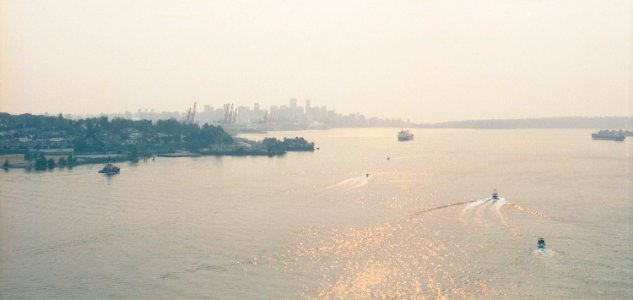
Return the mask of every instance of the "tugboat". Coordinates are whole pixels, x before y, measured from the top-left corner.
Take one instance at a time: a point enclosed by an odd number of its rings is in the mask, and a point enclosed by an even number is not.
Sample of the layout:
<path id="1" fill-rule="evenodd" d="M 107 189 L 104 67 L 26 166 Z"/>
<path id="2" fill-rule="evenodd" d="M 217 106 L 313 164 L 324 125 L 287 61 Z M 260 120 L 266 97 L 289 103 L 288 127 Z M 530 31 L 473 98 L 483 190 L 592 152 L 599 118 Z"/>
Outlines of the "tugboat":
<path id="1" fill-rule="evenodd" d="M 107 175 L 111 175 L 118 174 L 120 170 L 120 168 L 111 163 L 108 163 L 100 170 L 97 172 Z"/>
<path id="2" fill-rule="evenodd" d="M 398 141 L 408 141 L 413 140 L 414 136 L 414 135 L 407 130 L 401 130 L 398 134 Z"/>
<path id="3" fill-rule="evenodd" d="M 540 250 L 544 250 L 545 248 L 545 242 L 543 238 L 539 238 L 537 244 L 537 248 Z"/>
<path id="4" fill-rule="evenodd" d="M 492 194 L 491 199 L 495 201 L 499 199 L 498 196 L 497 190 L 495 189 L 494 189 Z"/>

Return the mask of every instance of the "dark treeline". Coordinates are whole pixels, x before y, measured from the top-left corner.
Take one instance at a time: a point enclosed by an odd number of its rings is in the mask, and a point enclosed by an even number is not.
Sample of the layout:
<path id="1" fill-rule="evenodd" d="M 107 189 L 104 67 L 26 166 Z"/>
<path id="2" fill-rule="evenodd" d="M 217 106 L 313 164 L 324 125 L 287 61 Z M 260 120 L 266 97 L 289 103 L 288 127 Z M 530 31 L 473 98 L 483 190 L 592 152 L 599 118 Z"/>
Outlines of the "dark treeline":
<path id="1" fill-rule="evenodd" d="M 279 140 L 275 138 L 266 138 L 261 141 L 261 145 L 270 153 L 275 153 L 289 151 L 314 151 L 314 143 L 311 143 L 301 137 L 296 137 L 294 138 L 283 138 L 283 140 Z"/>
<path id="2" fill-rule="evenodd" d="M 29 114 L 15 115 L 0 112 L 0 138 L 6 151 L 7 145 L 16 145 L 23 148 L 18 150 L 30 150 L 39 148 L 47 148 L 47 143 L 53 138 L 73 149 L 75 153 L 103 153 L 107 152 L 118 153 L 170 152 L 183 149 L 195 151 L 214 145 L 232 144 L 234 139 L 220 127 L 208 125 L 186 124 L 173 119 L 165 120 L 160 120 L 154 123 L 148 120 L 133 120 L 117 118 L 110 120 L 106 117 L 102 117 L 73 120 L 65 118 L 61 115 L 55 117 L 51 116 L 38 116 Z M 41 141 L 37 143 L 32 142 L 30 146 L 27 141 Z"/>
<path id="3" fill-rule="evenodd" d="M 260 142 L 252 141 L 240 138 L 233 138 L 220 127 L 206 124 L 200 126 L 196 124 L 180 122 L 173 119 L 159 120 L 154 123 L 148 120 L 133 120 L 117 118 L 110 120 L 106 117 L 89 118 L 77 120 L 67 119 L 62 116 L 11 115 L 6 113 L 0 113 L 0 154 L 23 153 L 27 166 L 21 167 L 41 169 L 79 165 L 77 164 L 148 160 L 152 155 L 171 154 L 176 152 L 187 151 L 202 155 L 282 155 L 289 151 L 314 151 L 314 144 L 301 137 L 278 139 L 269 137 Z M 44 152 L 48 153 L 70 155 L 53 160 L 44 156 Z M 5 161 L 3 168 L 16 167 Z M 85 154 L 101 154 L 98 156 L 90 156 Z M 81 155 L 79 160 L 73 155 Z"/>

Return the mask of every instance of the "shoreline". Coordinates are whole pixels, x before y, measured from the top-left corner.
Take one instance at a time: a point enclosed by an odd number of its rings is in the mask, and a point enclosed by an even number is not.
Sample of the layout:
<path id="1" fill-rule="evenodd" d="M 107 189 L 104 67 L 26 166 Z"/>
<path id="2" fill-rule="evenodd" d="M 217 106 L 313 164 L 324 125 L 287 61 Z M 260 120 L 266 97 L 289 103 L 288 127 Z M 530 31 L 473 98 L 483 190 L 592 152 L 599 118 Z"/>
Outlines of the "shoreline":
<path id="1" fill-rule="evenodd" d="M 154 160 L 156 157 L 167 158 L 196 157 L 212 156 L 216 157 L 227 156 L 266 156 L 270 157 L 283 156 L 288 152 L 314 152 L 315 149 L 272 151 L 268 151 L 264 149 L 226 149 L 222 150 L 209 150 L 201 152 L 178 151 L 171 153 L 157 153 L 139 156 L 131 154 L 119 154 L 93 153 L 65 155 L 55 155 L 45 156 L 47 160 L 52 159 L 56 162 L 52 167 L 38 168 L 36 166 L 35 159 L 31 161 L 24 160 L 24 154 L 4 154 L 0 155 L 0 162 L 10 161 L 8 165 L 2 165 L 1 168 L 6 171 L 13 169 L 24 169 L 28 171 L 44 171 L 56 169 L 71 169 L 78 166 L 84 165 L 114 163 L 120 163 L 125 162 L 136 163 L 140 161 L 146 162 L 150 160 Z M 66 159 L 71 157 L 75 159 L 71 163 L 61 164 L 59 162 L 60 158 Z"/>

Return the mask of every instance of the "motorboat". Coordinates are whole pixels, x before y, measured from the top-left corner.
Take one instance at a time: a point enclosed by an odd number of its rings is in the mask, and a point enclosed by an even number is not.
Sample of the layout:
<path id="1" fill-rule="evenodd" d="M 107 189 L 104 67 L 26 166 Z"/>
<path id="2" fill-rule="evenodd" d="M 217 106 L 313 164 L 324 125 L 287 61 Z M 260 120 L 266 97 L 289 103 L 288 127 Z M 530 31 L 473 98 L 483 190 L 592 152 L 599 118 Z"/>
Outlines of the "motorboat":
<path id="1" fill-rule="evenodd" d="M 545 246 L 545 242 L 543 238 L 539 238 L 537 242 L 537 248 L 540 250 L 544 250 L 546 245 Z"/>
<path id="2" fill-rule="evenodd" d="M 499 199 L 498 196 L 497 190 L 495 188 L 492 193 L 491 199 L 496 201 L 497 200 Z"/>
<path id="3" fill-rule="evenodd" d="M 108 163 L 100 170 L 97 172 L 107 175 L 111 175 L 118 174 L 120 170 L 120 168 L 111 163 Z"/>

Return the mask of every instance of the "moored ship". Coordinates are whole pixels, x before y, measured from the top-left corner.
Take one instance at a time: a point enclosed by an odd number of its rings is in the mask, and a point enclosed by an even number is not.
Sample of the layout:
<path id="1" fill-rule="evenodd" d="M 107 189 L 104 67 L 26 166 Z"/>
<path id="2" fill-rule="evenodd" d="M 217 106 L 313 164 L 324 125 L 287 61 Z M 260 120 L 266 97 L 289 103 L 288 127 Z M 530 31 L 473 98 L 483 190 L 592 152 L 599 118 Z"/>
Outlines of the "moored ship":
<path id="1" fill-rule="evenodd" d="M 401 130 L 398 134 L 398 140 L 401 141 L 408 141 L 413 140 L 414 136 L 414 135 L 407 130 Z"/>
<path id="2" fill-rule="evenodd" d="M 620 141 L 624 141 L 625 137 L 627 137 L 623 134 L 615 131 L 603 130 L 601 130 L 596 133 L 592 133 L 592 139 L 597 140 L 605 140 Z"/>

